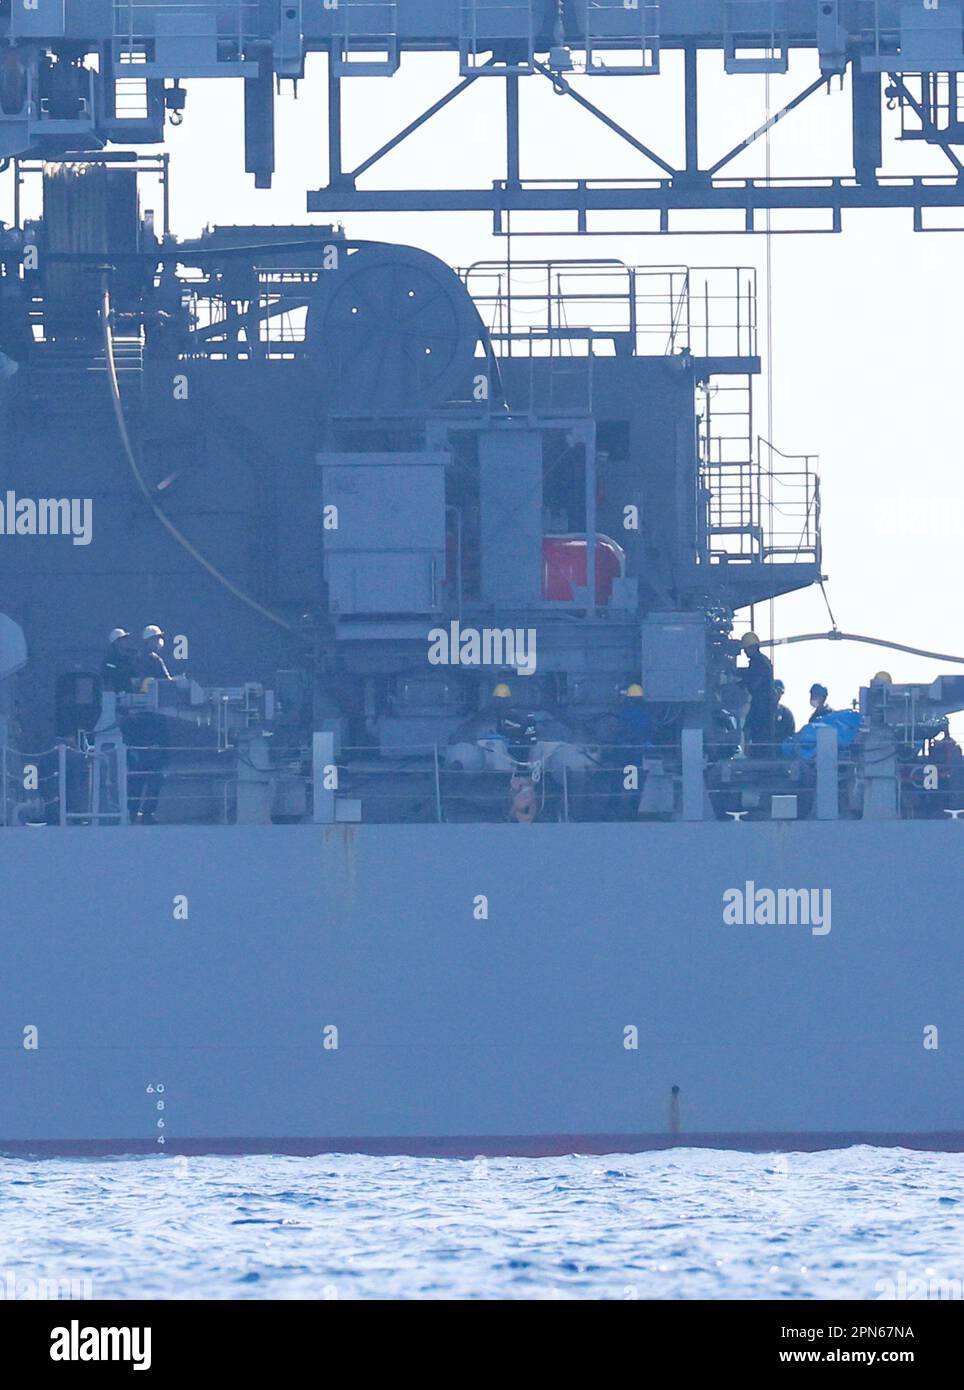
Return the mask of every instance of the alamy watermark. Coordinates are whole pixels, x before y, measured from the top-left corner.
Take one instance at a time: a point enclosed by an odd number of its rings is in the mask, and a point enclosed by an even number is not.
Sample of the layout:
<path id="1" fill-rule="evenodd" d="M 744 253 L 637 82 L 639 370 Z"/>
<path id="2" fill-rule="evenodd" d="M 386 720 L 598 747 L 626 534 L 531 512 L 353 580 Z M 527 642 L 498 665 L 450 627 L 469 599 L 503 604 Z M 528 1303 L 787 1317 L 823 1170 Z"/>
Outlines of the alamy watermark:
<path id="1" fill-rule="evenodd" d="M 56 1361 L 85 1362 L 130 1362 L 133 1370 L 149 1370 L 152 1364 L 151 1351 L 152 1329 L 148 1327 L 115 1326 L 111 1327 L 83 1326 L 75 1318 L 67 1325 L 54 1328 L 51 1332 L 50 1359 Z"/>
<path id="2" fill-rule="evenodd" d="M 93 1300 L 93 1285 L 90 1277 L 54 1276 L 31 1276 L 18 1271 L 0 1269 L 0 1301 L 38 1301 Z"/>
<path id="3" fill-rule="evenodd" d="M 870 512 L 872 522 L 879 536 L 893 538 L 927 537 L 942 538 L 958 538 L 964 535 L 964 496 L 921 496 L 904 494 L 878 498 Z"/>
<path id="4" fill-rule="evenodd" d="M 747 881 L 742 888 L 727 888 L 723 894 L 723 924 L 728 925 L 748 925 L 809 926 L 813 936 L 827 936 L 831 930 L 831 888 L 758 888 L 753 881 Z"/>
<path id="5" fill-rule="evenodd" d="M 876 1300 L 893 1301 L 949 1300 L 954 1301 L 964 1300 L 964 1282 L 961 1278 L 939 1276 L 933 1269 L 927 1269 L 920 1275 L 909 1275 L 902 1270 L 893 1278 L 883 1278 L 876 1281 L 874 1287 Z"/>
<path id="6" fill-rule="evenodd" d="M 92 498 L 34 498 L 18 497 L 13 490 L 7 490 L 0 498 L 0 537 L 43 536 L 70 536 L 74 545 L 87 546 L 92 541 Z"/>
<path id="7" fill-rule="evenodd" d="M 537 636 L 535 628 L 464 628 L 455 620 L 446 628 L 434 628 L 428 632 L 428 662 L 432 665 L 492 666 L 502 668 L 513 668 L 522 676 L 534 675 L 537 668 Z"/>

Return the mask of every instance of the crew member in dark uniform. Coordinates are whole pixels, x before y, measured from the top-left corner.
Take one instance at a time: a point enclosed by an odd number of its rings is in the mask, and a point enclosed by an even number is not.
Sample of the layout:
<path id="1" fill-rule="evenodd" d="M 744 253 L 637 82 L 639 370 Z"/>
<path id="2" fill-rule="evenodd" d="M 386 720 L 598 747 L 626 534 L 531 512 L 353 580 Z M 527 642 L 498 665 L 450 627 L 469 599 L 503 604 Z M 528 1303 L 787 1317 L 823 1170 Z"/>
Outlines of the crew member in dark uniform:
<path id="1" fill-rule="evenodd" d="M 163 771 L 168 761 L 166 742 L 167 720 L 155 711 L 140 711 L 129 719 L 126 729 L 127 741 L 132 750 L 129 761 L 128 792 L 128 805 L 131 823 L 154 824 L 163 778 Z M 148 679 L 168 680 L 172 678 L 161 653 L 164 642 L 164 632 L 158 625 L 148 625 L 142 635 L 142 648 L 136 663 L 136 678 L 140 689 Z"/>
<path id="2" fill-rule="evenodd" d="M 781 680 L 776 680 L 774 684 L 775 697 L 777 701 L 775 715 L 775 733 L 776 741 L 781 744 L 785 739 L 794 735 L 796 731 L 795 716 L 783 702 L 783 697 L 785 693 L 785 683 Z"/>
<path id="3" fill-rule="evenodd" d="M 775 730 L 776 697 L 772 662 L 760 651 L 760 639 L 754 632 L 748 632 L 742 639 L 742 649 L 749 663 L 740 673 L 740 679 L 750 698 L 750 706 L 744 721 L 744 732 L 750 756 L 765 756 L 774 742 Z"/>
<path id="4" fill-rule="evenodd" d="M 164 632 L 158 625 L 149 625 L 144 630 L 142 637 L 142 648 L 137 673 L 141 680 L 148 678 L 171 680 L 171 674 L 164 661 L 162 654 L 164 643 Z"/>
<path id="5" fill-rule="evenodd" d="M 815 723 L 833 712 L 827 702 L 829 693 L 827 687 L 819 683 L 814 683 L 810 690 L 810 702 L 813 711 L 808 721 L 810 723 Z"/>
<path id="6" fill-rule="evenodd" d="M 621 693 L 618 715 L 618 732 L 620 744 L 629 748 L 638 756 L 640 750 L 652 745 L 655 737 L 655 727 L 651 711 L 645 700 L 645 691 L 640 683 L 632 683 Z"/>
<path id="7" fill-rule="evenodd" d="M 645 692 L 641 683 L 635 682 L 620 692 L 620 699 L 615 721 L 615 742 L 612 755 L 613 766 L 611 776 L 612 794 L 610 804 L 610 814 L 619 819 L 635 818 L 643 780 L 641 773 L 642 763 L 655 742 L 656 728 L 651 710 L 645 699 Z M 625 782 L 627 767 L 635 767 L 640 774 L 635 795 L 628 794 Z"/>

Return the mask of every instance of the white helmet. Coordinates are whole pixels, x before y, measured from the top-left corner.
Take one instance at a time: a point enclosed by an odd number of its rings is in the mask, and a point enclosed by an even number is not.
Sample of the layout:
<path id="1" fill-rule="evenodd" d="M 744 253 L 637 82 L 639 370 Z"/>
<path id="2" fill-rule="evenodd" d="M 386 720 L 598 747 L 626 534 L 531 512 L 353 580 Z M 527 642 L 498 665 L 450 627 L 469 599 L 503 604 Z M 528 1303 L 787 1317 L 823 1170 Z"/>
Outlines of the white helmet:
<path id="1" fill-rule="evenodd" d="M 142 639 L 145 641 L 152 638 L 163 636 L 163 631 L 158 625 L 149 625 L 143 630 Z"/>
<path id="2" fill-rule="evenodd" d="M 130 635 L 128 631 L 120 627 L 118 627 L 110 631 L 108 640 L 111 645 L 120 638 L 128 637 Z"/>

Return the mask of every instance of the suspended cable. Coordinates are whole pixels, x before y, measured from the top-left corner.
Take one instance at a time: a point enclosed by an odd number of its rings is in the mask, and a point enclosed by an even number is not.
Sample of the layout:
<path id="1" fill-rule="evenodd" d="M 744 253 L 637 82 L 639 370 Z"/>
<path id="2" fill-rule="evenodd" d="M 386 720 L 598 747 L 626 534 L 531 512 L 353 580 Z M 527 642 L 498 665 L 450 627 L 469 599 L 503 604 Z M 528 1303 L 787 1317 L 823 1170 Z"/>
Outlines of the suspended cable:
<path id="1" fill-rule="evenodd" d="M 765 218 L 765 258 L 767 321 L 766 325 L 767 377 L 767 442 L 770 452 L 770 485 L 771 511 L 770 518 L 772 532 L 772 500 L 773 496 L 772 457 L 774 430 L 773 349 L 774 345 L 773 326 L 773 264 L 772 215 L 768 196 Z M 765 139 L 765 176 L 768 190 L 771 184 L 772 168 L 770 73 L 765 74 L 765 97 L 767 129 Z M 775 603 L 772 597 L 769 601 L 769 630 L 771 641 L 775 636 Z M 761 467 L 763 460 L 757 460 Z"/>
<path id="2" fill-rule="evenodd" d="M 200 553 L 173 523 L 155 500 L 138 466 L 129 436 L 121 398 L 114 351 L 113 332 L 111 326 L 111 303 L 109 290 L 105 284 L 103 291 L 101 311 L 105 356 L 114 415 L 121 444 L 132 475 L 155 516 L 180 546 L 204 569 L 235 597 L 254 611 L 273 623 L 289 631 L 294 630 L 293 624 L 259 603 L 239 588 Z"/>
<path id="3" fill-rule="evenodd" d="M 929 659 L 964 665 L 964 656 L 958 656 L 936 652 L 886 640 L 841 632 L 835 628 L 829 632 L 798 635 L 784 638 L 775 638 L 761 642 L 761 646 L 781 646 L 816 641 L 853 642 L 886 648 Z"/>
<path id="4" fill-rule="evenodd" d="M 825 602 L 832 626 L 832 630 L 836 631 L 838 627 L 827 593 L 824 581 L 822 577 L 819 581 L 819 586 Z"/>

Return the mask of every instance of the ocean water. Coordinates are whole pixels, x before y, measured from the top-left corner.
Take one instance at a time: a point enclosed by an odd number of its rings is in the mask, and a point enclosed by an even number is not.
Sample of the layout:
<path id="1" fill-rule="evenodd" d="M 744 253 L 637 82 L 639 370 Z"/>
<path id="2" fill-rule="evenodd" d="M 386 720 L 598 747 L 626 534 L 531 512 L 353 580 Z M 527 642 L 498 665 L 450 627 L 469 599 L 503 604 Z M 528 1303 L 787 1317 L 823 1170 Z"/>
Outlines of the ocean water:
<path id="1" fill-rule="evenodd" d="M 695 1149 L 627 1156 L 468 1160 L 358 1157 L 133 1157 L 108 1160 L 0 1159 L 0 1297 L 376 1299 L 961 1298 L 964 1278 L 964 1156 L 857 1147 L 817 1154 L 753 1155 Z"/>

